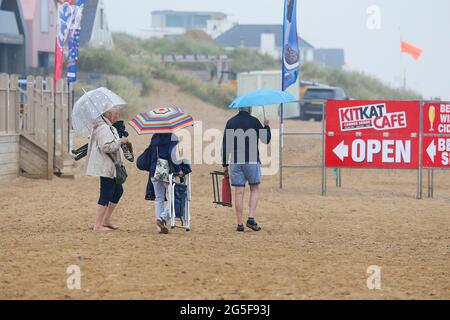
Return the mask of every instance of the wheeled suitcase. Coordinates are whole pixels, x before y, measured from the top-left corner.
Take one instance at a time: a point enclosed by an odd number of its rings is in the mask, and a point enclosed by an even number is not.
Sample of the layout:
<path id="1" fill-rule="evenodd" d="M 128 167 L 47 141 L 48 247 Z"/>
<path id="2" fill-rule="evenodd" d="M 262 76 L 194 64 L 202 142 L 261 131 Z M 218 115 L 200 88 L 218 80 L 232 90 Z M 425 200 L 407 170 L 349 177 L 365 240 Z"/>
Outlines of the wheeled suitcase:
<path id="1" fill-rule="evenodd" d="M 169 203 L 169 215 L 172 229 L 177 228 L 181 228 L 187 231 L 190 231 L 190 203 L 192 198 L 191 195 L 191 179 L 190 174 L 185 176 L 181 178 L 172 174 L 169 177 L 168 199 Z M 181 223 L 181 225 L 177 225 L 177 221 Z"/>

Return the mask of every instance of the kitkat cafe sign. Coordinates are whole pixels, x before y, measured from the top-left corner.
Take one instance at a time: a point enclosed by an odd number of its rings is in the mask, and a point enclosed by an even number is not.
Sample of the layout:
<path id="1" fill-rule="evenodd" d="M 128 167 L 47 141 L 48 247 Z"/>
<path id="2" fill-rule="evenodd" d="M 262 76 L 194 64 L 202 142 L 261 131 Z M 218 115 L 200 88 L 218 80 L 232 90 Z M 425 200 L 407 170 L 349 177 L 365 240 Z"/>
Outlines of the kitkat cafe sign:
<path id="1" fill-rule="evenodd" d="M 327 167 L 403 169 L 417 169 L 419 165 L 420 115 L 421 102 L 409 101 L 345 101 L 331 100 L 327 102 L 326 133 L 326 152 L 325 163 Z"/>

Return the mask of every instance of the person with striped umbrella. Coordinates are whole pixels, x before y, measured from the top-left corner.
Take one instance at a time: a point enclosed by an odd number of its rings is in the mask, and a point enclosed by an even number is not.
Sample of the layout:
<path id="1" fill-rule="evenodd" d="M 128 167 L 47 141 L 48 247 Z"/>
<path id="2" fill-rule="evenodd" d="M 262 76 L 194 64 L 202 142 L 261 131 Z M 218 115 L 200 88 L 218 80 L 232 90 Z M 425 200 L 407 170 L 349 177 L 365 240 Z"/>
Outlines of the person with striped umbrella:
<path id="1" fill-rule="evenodd" d="M 179 165 L 175 157 L 174 151 L 178 144 L 178 138 L 175 134 L 176 131 L 194 125 L 194 121 L 192 117 L 184 113 L 182 109 L 177 107 L 169 107 L 167 108 L 159 108 L 138 115 L 130 121 L 130 125 L 136 130 L 138 134 L 152 134 L 150 145 L 138 159 L 137 164 L 139 169 L 149 172 L 149 182 L 147 188 L 147 193 L 146 200 L 150 200 L 155 201 L 155 214 L 157 231 L 162 234 L 168 234 L 169 230 L 167 226 L 169 219 L 169 208 L 165 206 L 166 192 L 169 182 L 169 174 L 173 173 L 183 177 L 185 173 Z"/>

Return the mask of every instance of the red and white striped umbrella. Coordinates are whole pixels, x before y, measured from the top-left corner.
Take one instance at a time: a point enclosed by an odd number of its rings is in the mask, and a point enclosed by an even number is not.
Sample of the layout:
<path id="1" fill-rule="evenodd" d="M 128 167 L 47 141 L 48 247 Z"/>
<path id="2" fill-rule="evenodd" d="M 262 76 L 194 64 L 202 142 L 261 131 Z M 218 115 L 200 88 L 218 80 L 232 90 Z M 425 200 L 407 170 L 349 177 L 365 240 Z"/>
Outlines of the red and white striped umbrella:
<path id="1" fill-rule="evenodd" d="M 148 112 L 142 113 L 137 115 L 128 123 L 136 130 L 138 134 L 170 133 L 172 133 L 178 130 L 194 125 L 194 119 L 189 115 L 185 114 L 181 108 L 177 107 L 169 107 L 165 108 L 158 108 Z"/>

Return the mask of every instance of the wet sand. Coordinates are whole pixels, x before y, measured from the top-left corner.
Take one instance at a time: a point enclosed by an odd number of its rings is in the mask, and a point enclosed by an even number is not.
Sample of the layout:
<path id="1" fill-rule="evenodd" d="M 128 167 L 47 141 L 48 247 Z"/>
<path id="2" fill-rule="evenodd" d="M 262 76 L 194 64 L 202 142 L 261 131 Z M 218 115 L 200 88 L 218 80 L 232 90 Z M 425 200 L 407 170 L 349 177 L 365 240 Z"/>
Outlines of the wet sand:
<path id="1" fill-rule="evenodd" d="M 259 233 L 236 234 L 233 209 L 213 206 L 210 173 L 221 166 L 195 165 L 193 174 L 192 231 L 173 230 L 168 236 L 158 235 L 155 229 L 153 203 L 144 201 L 147 175 L 128 165 L 130 175 L 123 200 L 114 216 L 114 222 L 120 226 L 119 232 L 93 233 L 91 229 L 95 216 L 95 207 L 98 196 L 98 179 L 83 176 L 80 166 L 76 180 L 56 179 L 52 181 L 39 181 L 20 178 L 9 184 L 0 186 L 0 299 L 292 299 L 450 299 L 450 191 L 449 173 L 437 172 L 435 199 L 415 200 L 416 173 L 412 171 L 395 171 L 343 170 L 343 189 L 334 188 L 333 171 L 328 171 L 328 196 L 321 197 L 321 170 L 285 170 L 285 190 L 278 189 L 278 176 L 264 177 L 257 219 L 264 229 Z M 180 92 L 172 85 L 157 82 L 158 91 L 149 96 L 149 107 L 165 106 L 169 103 L 181 106 L 197 119 L 202 119 L 205 127 L 222 129 L 231 112 L 216 108 Z M 288 138 L 285 154 L 288 163 L 320 163 L 320 140 L 308 138 Z M 68 291 L 66 268 L 71 265 L 78 265 L 82 271 L 81 290 Z M 381 266 L 381 290 L 372 291 L 367 288 L 367 268 L 372 265 Z M 320 130 L 320 124 L 312 122 L 288 121 L 287 130 Z M 150 137 L 139 137 L 129 128 L 137 154 L 144 151 Z"/>

